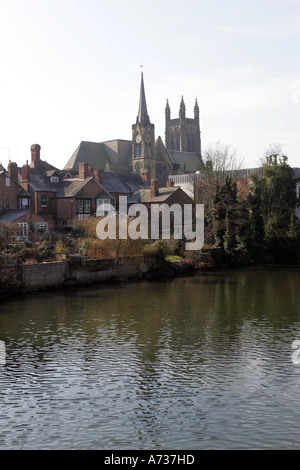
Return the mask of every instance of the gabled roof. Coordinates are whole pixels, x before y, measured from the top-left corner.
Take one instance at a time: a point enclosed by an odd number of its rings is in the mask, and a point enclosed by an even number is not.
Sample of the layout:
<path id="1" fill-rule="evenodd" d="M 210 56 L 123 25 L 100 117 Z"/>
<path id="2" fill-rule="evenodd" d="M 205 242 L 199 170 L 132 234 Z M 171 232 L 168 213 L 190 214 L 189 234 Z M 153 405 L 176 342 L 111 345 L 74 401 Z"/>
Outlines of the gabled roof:
<path id="1" fill-rule="evenodd" d="M 109 160 L 109 157 L 105 147 L 104 143 L 96 143 L 92 142 L 82 141 L 77 148 L 65 166 L 63 170 L 78 169 L 79 162 L 87 162 L 90 167 L 96 168 L 104 170 L 106 162 Z"/>
<path id="2" fill-rule="evenodd" d="M 78 170 L 78 164 L 81 162 L 87 162 L 90 167 L 104 171 L 107 167 L 111 171 L 118 171 L 125 172 L 129 169 L 131 162 L 131 141 L 117 139 L 115 140 L 97 143 L 86 141 L 82 141 L 77 148 L 63 169 L 66 171 L 71 170 Z"/>
<path id="3" fill-rule="evenodd" d="M 66 179 L 60 182 L 58 186 L 57 194 L 55 195 L 58 197 L 75 197 L 90 181 L 94 179 L 93 177 L 88 177 L 90 178 L 82 179 Z"/>
<path id="4" fill-rule="evenodd" d="M 22 189 L 20 193 L 19 192 L 18 197 L 31 197 L 30 193 L 28 192 L 24 189 Z"/>

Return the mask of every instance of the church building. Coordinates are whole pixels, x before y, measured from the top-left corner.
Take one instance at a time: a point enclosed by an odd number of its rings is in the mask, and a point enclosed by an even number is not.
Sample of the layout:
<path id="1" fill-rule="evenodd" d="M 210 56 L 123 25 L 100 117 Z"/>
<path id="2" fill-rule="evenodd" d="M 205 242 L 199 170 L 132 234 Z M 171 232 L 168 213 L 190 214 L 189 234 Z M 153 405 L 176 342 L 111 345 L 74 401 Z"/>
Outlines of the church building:
<path id="1" fill-rule="evenodd" d="M 105 172 L 111 172 L 117 174 L 138 174 L 150 184 L 151 179 L 157 179 L 160 186 L 165 186 L 169 175 L 193 173 L 204 168 L 201 153 L 201 141 L 199 107 L 196 99 L 194 110 L 194 118 L 186 118 L 185 104 L 182 96 L 178 118 L 172 119 L 168 100 L 165 110 L 165 142 L 159 137 L 155 138 L 155 127 L 148 114 L 143 72 L 141 78 L 138 114 L 135 122 L 132 126 L 132 140 L 116 140 L 97 143 L 84 141 L 81 142 L 65 166 L 63 171 L 78 172 L 78 164 L 85 161 L 90 167 Z"/>

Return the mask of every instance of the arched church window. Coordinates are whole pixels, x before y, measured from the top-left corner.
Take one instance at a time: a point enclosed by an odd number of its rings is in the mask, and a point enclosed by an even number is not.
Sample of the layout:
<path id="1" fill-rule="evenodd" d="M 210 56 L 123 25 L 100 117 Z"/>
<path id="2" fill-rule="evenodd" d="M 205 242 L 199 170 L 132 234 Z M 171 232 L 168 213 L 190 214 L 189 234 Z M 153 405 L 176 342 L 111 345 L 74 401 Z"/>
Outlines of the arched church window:
<path id="1" fill-rule="evenodd" d="M 135 147 L 135 158 L 137 158 L 141 157 L 142 153 L 142 145 L 140 144 L 136 144 Z"/>
<path id="2" fill-rule="evenodd" d="M 138 161 L 135 166 L 135 171 L 139 174 L 141 174 L 141 165 Z"/>
<path id="3" fill-rule="evenodd" d="M 174 150 L 175 141 L 174 136 L 174 134 L 172 134 L 170 142 L 170 149 L 173 150 Z"/>
<path id="4" fill-rule="evenodd" d="M 176 148 L 173 150 L 180 150 L 180 137 L 179 133 L 177 133 L 176 138 Z"/>

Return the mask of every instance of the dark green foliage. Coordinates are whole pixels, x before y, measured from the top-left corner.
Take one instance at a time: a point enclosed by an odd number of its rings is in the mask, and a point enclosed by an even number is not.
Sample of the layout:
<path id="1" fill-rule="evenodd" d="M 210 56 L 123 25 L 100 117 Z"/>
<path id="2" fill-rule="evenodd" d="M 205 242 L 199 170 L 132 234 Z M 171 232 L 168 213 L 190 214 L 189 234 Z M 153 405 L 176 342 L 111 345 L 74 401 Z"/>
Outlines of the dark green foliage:
<path id="1" fill-rule="evenodd" d="M 229 178 L 222 183 L 216 182 L 213 189 L 211 198 L 206 208 L 206 243 L 213 244 L 216 249 L 233 259 L 241 255 L 249 257 L 256 263 L 273 262 L 293 262 L 297 263 L 300 258 L 300 223 L 295 213 L 297 202 L 295 187 L 294 171 L 287 163 L 287 158 L 283 156 L 271 155 L 266 158 L 261 175 L 253 175 L 250 179 L 250 188 L 247 200 L 239 200 L 237 196 L 237 184 Z"/>
<path id="2" fill-rule="evenodd" d="M 222 250 L 226 253 L 232 253 L 236 251 L 246 251 L 249 243 L 249 215 L 246 205 L 237 200 L 237 185 L 235 181 L 228 179 L 221 184 L 216 182 L 212 197 L 208 205 L 206 221 L 207 234 L 210 239 L 206 241 L 213 243 L 215 247 Z"/>
<path id="3" fill-rule="evenodd" d="M 264 254 L 268 255 L 273 262 L 284 262 L 297 257 L 298 248 L 296 243 L 299 239 L 300 231 L 299 221 L 295 214 L 295 210 L 297 203 L 295 187 L 294 171 L 287 163 L 287 157 L 275 154 L 267 157 L 263 167 L 263 173 L 261 179 L 254 175 L 251 179 L 251 187 L 248 198 L 248 202 L 250 218 L 252 239 L 252 249 L 256 259 L 260 258 Z"/>

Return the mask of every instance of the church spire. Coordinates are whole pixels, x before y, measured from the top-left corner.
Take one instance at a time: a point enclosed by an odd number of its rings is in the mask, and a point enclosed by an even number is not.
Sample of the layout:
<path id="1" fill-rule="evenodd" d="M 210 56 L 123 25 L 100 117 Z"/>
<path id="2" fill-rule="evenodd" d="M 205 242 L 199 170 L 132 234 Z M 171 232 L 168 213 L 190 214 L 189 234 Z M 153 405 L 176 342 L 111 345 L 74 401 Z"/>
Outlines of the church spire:
<path id="1" fill-rule="evenodd" d="M 141 124 L 146 124 L 150 122 L 149 116 L 148 116 L 146 100 L 145 93 L 144 85 L 143 72 L 141 72 L 141 81 L 140 96 L 139 109 L 138 113 L 137 122 Z"/>

